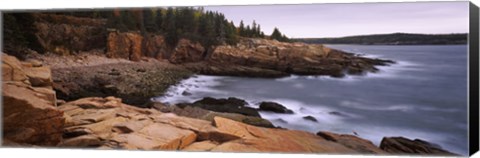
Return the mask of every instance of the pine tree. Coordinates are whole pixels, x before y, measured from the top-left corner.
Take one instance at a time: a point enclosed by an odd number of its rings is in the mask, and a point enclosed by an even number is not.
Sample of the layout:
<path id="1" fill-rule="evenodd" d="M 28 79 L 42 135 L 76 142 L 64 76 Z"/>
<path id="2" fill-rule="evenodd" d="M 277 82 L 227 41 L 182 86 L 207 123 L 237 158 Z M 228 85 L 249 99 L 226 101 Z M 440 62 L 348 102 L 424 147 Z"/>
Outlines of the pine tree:
<path id="1" fill-rule="evenodd" d="M 177 30 L 176 25 L 175 17 L 173 7 L 172 9 L 171 7 L 167 9 L 166 17 L 165 18 L 166 20 L 164 25 L 165 27 L 166 37 L 166 41 L 169 46 L 173 47 L 177 44 L 178 40 Z"/>
<path id="2" fill-rule="evenodd" d="M 257 27 L 256 34 L 258 37 L 263 38 L 264 38 L 263 32 L 261 30 L 261 26 L 259 25 Z"/>
<path id="3" fill-rule="evenodd" d="M 122 22 L 125 27 L 127 29 L 124 31 L 138 30 L 136 23 L 135 17 L 134 16 L 132 12 L 125 10 L 126 11 L 121 11 L 121 13 L 120 15 L 122 19 L 121 24 Z"/>
<path id="4" fill-rule="evenodd" d="M 156 28 L 157 32 L 164 32 L 163 22 L 165 17 L 164 18 L 163 9 L 159 9 L 156 11 L 155 20 L 155 24 L 157 28 L 157 30 Z"/>
<path id="5" fill-rule="evenodd" d="M 246 35 L 245 32 L 245 27 L 242 19 L 239 25 L 239 29 L 238 34 L 241 36 L 245 36 Z"/>
<path id="6" fill-rule="evenodd" d="M 257 30 L 257 25 L 255 21 L 255 19 L 252 24 L 252 28 L 250 37 L 255 37 L 253 38 L 258 37 Z"/>
<path id="7" fill-rule="evenodd" d="M 278 28 L 275 27 L 274 30 L 271 35 L 271 39 L 277 40 L 280 41 L 282 39 L 282 35 L 278 29 Z"/>
<path id="8" fill-rule="evenodd" d="M 209 51 L 211 46 L 215 45 L 215 29 L 213 26 L 213 19 L 212 19 L 210 14 L 208 12 L 207 14 L 200 17 L 199 30 L 199 34 L 200 34 L 202 38 L 201 37 L 200 43 L 207 49 L 207 53 Z M 207 56 L 207 54 L 203 54 L 206 56 Z"/>
<path id="9" fill-rule="evenodd" d="M 153 11 L 149 9 L 145 9 L 144 11 L 143 9 L 143 19 L 144 27 L 147 32 L 157 32 L 158 27 L 156 23 L 155 22 L 155 18 L 153 14 Z"/>

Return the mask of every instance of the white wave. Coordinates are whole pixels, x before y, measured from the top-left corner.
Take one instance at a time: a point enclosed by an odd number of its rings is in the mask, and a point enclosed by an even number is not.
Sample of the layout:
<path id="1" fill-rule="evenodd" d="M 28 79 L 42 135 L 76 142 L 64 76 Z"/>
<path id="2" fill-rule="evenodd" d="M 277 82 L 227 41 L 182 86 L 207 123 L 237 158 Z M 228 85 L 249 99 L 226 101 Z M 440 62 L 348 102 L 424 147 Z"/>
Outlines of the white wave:
<path id="1" fill-rule="evenodd" d="M 406 112 L 414 110 L 414 108 L 415 106 L 403 104 L 394 105 L 376 106 L 371 106 L 365 105 L 359 102 L 349 101 L 341 101 L 340 104 L 340 106 L 344 106 L 345 107 L 358 109 L 362 110 L 381 111 L 399 111 Z"/>
<path id="2" fill-rule="evenodd" d="M 406 75 L 405 71 L 425 71 L 421 64 L 416 63 L 408 61 L 397 61 L 397 63 L 386 66 L 376 66 L 379 70 L 378 72 L 372 73 L 369 72 L 364 75 L 347 75 L 341 78 L 337 78 L 329 76 L 321 76 L 311 75 L 307 76 L 293 75 L 286 77 L 275 79 L 275 81 L 284 82 L 297 82 L 298 79 L 306 79 L 311 80 L 330 81 L 349 82 L 353 82 L 364 81 L 370 79 L 398 79 L 400 78 L 405 79 L 422 80 L 426 80 L 417 76 Z M 299 88 L 299 84 L 294 87 Z"/>
<path id="3" fill-rule="evenodd" d="M 218 80 L 224 79 L 223 77 L 213 76 L 199 75 L 195 75 L 191 77 L 182 81 L 176 85 L 169 87 L 166 92 L 164 96 L 161 96 L 153 98 L 151 100 L 168 104 L 173 104 L 181 102 L 192 101 L 202 98 L 196 94 L 202 93 L 217 94 L 221 94 L 225 92 L 213 88 L 222 84 Z"/>

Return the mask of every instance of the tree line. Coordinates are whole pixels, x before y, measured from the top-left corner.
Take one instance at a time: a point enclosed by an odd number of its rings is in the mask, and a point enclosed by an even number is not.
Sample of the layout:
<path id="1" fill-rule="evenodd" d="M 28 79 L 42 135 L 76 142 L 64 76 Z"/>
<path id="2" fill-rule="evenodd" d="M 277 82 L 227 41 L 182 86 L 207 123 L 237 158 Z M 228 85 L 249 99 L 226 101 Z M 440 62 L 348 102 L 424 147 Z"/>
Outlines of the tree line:
<path id="1" fill-rule="evenodd" d="M 207 11 L 200 7 L 167 7 L 169 8 L 133 9 L 95 10 L 43 12 L 45 13 L 97 19 L 107 19 L 106 28 L 115 29 L 121 32 L 137 31 L 143 34 L 160 34 L 165 36 L 167 44 L 173 48 L 177 44 L 180 39 L 184 38 L 201 43 L 208 50 L 217 45 L 224 44 L 235 45 L 241 37 L 256 38 L 264 38 L 273 39 L 284 42 L 290 42 L 290 40 L 276 28 L 269 37 L 261 30 L 261 26 L 254 21 L 251 25 L 245 25 L 242 20 L 237 28 L 233 22 L 226 19 L 225 15 L 219 12 Z M 35 34 L 33 22 L 35 19 L 27 13 L 4 13 L 4 33 L 5 41 L 24 41 L 23 43 L 30 46 L 34 39 L 31 35 Z"/>
<path id="2" fill-rule="evenodd" d="M 180 7 L 174 8 L 170 7 L 166 8 L 144 9 L 140 11 L 123 10 L 111 15 L 108 18 L 107 27 L 117 29 L 122 32 L 131 31 L 139 31 L 143 33 L 153 33 L 165 35 L 168 45 L 175 46 L 179 39 L 184 38 L 199 42 L 208 49 L 213 46 L 221 44 L 228 44 L 233 45 L 238 42 L 239 37 L 260 38 L 266 38 L 265 33 L 261 30 L 261 26 L 254 21 L 251 25 L 245 25 L 242 20 L 237 28 L 232 21 L 229 21 L 222 13 L 210 11 L 206 11 L 202 8 L 186 7 Z M 285 42 L 290 42 L 290 40 L 276 28 L 270 37 L 270 38 Z"/>

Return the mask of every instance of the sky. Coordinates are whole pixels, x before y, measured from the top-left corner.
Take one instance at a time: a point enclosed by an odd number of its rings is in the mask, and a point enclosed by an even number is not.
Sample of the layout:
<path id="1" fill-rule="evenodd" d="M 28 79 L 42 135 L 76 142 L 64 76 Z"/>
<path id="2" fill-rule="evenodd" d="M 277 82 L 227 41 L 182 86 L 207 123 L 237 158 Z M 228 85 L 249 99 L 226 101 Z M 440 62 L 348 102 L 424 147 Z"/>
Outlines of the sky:
<path id="1" fill-rule="evenodd" d="M 367 3 L 333 4 L 285 5 L 267 5 L 245 6 L 212 6 L 204 7 L 205 10 L 217 11 L 223 13 L 228 20 L 233 20 L 237 27 L 241 20 L 246 24 L 251 24 L 255 20 L 257 24 L 260 24 L 262 30 L 269 36 L 272 32 L 274 27 L 276 27 L 290 38 L 307 38 L 340 37 L 358 35 L 393 33 L 399 32 L 408 33 L 441 34 L 439 33 L 468 33 L 468 2 L 419 2 L 413 3 Z"/>

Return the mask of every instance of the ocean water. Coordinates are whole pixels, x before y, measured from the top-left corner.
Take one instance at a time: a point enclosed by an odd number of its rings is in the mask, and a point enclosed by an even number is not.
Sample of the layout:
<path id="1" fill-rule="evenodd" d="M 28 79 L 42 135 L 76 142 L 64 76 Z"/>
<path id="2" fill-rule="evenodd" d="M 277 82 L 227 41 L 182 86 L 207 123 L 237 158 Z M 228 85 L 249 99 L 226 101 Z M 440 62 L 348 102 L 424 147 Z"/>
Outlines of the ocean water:
<path id="1" fill-rule="evenodd" d="M 388 66 L 380 66 L 379 73 L 369 73 L 363 76 L 348 76 L 344 78 L 334 78 L 323 76 L 292 76 L 283 78 L 273 79 L 209 76 L 198 75 L 183 81 L 179 84 L 171 87 L 166 95 L 152 99 L 169 104 L 184 102 L 192 102 L 207 96 L 216 98 L 233 97 L 244 99 L 253 107 L 257 107 L 260 101 L 272 101 L 280 103 L 296 112 L 292 114 L 279 114 L 267 112 L 261 112 L 262 117 L 272 121 L 275 125 L 291 129 L 303 130 L 315 133 L 319 131 L 328 131 L 349 134 L 357 133 L 360 137 L 370 140 L 378 146 L 382 138 L 390 136 L 401 136 L 412 139 L 419 138 L 439 145 L 443 148 L 458 154 L 468 155 L 467 118 L 467 45 L 415 46 L 376 46 L 354 45 L 327 45 L 330 47 L 374 58 L 390 59 L 398 63 Z M 314 116 L 319 122 L 314 122 L 303 119 L 304 116 Z M 182 95 L 185 90 L 193 94 L 188 96 Z"/>

